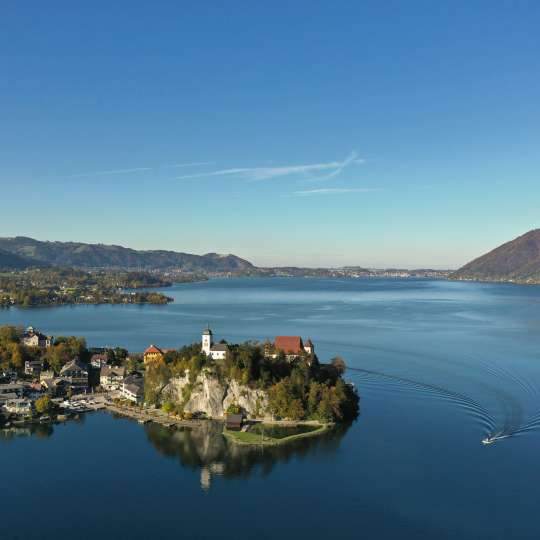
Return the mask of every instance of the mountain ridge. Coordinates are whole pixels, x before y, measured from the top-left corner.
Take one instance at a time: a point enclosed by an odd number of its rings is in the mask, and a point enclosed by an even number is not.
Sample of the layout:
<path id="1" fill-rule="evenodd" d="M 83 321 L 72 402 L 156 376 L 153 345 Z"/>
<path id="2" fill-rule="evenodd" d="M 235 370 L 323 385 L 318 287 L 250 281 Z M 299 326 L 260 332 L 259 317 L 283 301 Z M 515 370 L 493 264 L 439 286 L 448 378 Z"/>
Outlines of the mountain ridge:
<path id="1" fill-rule="evenodd" d="M 92 244 L 77 242 L 42 241 L 22 236 L 0 238 L 0 253 L 8 253 L 15 257 L 19 257 L 19 262 L 28 261 L 30 266 L 42 265 L 65 266 L 84 268 L 134 268 L 155 269 L 180 268 L 184 271 L 193 272 L 247 272 L 255 270 L 255 266 L 250 262 L 235 255 L 211 253 L 199 255 L 169 250 L 137 250 L 118 245 Z"/>
<path id="2" fill-rule="evenodd" d="M 522 235 L 499 246 L 487 253 L 471 261 L 450 275 L 450 279 L 461 280 L 493 281 L 527 283 L 540 283 L 540 229 L 534 229 Z"/>

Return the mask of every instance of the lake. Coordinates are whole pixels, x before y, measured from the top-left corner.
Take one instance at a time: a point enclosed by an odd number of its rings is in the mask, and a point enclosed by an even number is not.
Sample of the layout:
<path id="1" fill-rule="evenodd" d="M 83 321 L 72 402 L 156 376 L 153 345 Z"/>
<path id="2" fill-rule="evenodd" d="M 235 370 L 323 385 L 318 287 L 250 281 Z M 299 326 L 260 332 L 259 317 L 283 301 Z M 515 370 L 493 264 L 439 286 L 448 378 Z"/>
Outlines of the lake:
<path id="1" fill-rule="evenodd" d="M 424 280 L 247 278 L 214 280 L 162 289 L 176 301 L 166 306 L 86 306 L 0 310 L 0 324 L 32 325 L 54 335 L 83 335 L 91 346 L 121 346 L 140 352 L 151 343 L 168 348 L 199 340 L 202 329 L 209 323 L 217 340 L 261 340 L 285 333 L 311 337 L 321 362 L 341 354 L 351 369 L 345 375 L 359 388 L 361 414 L 356 422 L 322 436 L 277 448 L 239 448 L 222 438 L 219 425 L 209 423 L 199 430 L 170 431 L 155 425 L 144 426 L 103 413 L 90 413 L 79 421 L 31 431 L 4 433 L 0 439 L 2 538 L 171 538 L 338 538 L 537 539 L 540 535 L 536 512 L 540 491 L 540 469 L 536 461 L 540 446 L 540 287 Z M 482 438 L 500 436 L 493 444 L 482 445 Z"/>

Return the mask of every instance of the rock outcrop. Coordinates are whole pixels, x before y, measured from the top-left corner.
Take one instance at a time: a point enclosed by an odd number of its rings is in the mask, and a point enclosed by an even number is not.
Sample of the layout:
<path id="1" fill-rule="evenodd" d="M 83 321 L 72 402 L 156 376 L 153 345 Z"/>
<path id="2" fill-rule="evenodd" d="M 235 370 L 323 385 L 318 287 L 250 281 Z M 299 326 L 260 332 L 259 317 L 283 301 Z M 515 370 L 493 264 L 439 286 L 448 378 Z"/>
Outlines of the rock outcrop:
<path id="1" fill-rule="evenodd" d="M 213 374 L 203 372 L 199 374 L 194 382 L 190 382 L 188 375 L 171 379 L 162 391 L 163 398 L 184 405 L 184 411 L 192 413 L 202 412 L 211 418 L 222 418 L 230 405 L 238 405 L 248 418 L 263 418 L 267 416 L 268 402 L 266 391 L 258 389 L 253 389 L 234 380 L 220 380 Z"/>

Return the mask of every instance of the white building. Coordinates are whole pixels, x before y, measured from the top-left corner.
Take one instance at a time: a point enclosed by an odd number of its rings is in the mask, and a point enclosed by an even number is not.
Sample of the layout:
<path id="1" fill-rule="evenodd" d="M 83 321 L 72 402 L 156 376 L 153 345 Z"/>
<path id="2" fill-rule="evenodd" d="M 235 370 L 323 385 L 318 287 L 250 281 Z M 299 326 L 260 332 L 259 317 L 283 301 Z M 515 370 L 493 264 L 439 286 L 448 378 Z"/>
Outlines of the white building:
<path id="1" fill-rule="evenodd" d="M 27 399 L 23 398 L 18 398 L 8 401 L 4 406 L 5 410 L 10 413 L 14 414 L 27 416 L 32 413 L 33 405 L 31 401 Z"/>
<path id="2" fill-rule="evenodd" d="M 136 403 L 142 403 L 144 396 L 144 383 L 143 378 L 137 374 L 133 374 L 125 377 L 119 389 L 122 397 Z"/>
<path id="3" fill-rule="evenodd" d="M 206 328 L 202 334 L 202 344 L 201 351 L 208 356 L 215 360 L 221 360 L 225 359 L 228 351 L 228 345 L 224 343 L 213 344 L 213 336 L 212 332 L 210 328 Z"/>
<path id="4" fill-rule="evenodd" d="M 42 362 L 39 360 L 28 360 L 26 361 L 25 362 L 25 374 L 28 375 L 38 376 L 41 372 L 42 368 Z"/>
<path id="5" fill-rule="evenodd" d="M 121 388 L 125 375 L 125 367 L 104 365 L 101 369 L 100 374 L 100 384 L 104 389 L 109 390 L 117 390 Z"/>
<path id="6" fill-rule="evenodd" d="M 33 347 L 48 348 L 52 345 L 53 337 L 51 336 L 46 336 L 30 326 L 26 330 L 21 339 L 22 344 L 29 347 Z"/>

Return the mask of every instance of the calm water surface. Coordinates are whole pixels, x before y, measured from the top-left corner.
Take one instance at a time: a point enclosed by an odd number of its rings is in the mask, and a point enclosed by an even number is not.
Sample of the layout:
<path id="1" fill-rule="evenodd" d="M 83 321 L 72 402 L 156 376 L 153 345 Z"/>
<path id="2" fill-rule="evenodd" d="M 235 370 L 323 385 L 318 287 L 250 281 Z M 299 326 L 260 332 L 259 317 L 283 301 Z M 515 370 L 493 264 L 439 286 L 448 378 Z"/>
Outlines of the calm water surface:
<path id="1" fill-rule="evenodd" d="M 356 423 L 323 437 L 272 450 L 230 447 L 213 423 L 195 431 L 169 431 L 157 426 L 144 426 L 103 413 L 88 414 L 83 420 L 33 432 L 6 433 L 0 441 L 0 507 L 10 526 L 2 528 L 2 538 L 67 538 L 75 534 L 80 538 L 164 538 L 173 535 L 188 538 L 331 538 L 342 536 L 371 538 L 538 539 L 540 531 L 536 510 L 540 493 L 540 430 L 540 287 L 405 280 L 235 279 L 180 285 L 166 291 L 176 302 L 167 306 L 87 306 L 0 311 L 0 323 L 33 325 L 49 333 L 85 335 L 90 345 L 120 345 L 139 352 L 150 343 L 173 348 L 199 339 L 201 329 L 209 322 L 217 339 L 233 341 L 270 338 L 279 334 L 299 334 L 313 339 L 321 361 L 339 353 L 353 369 L 346 376 L 356 384 L 361 395 L 361 415 Z M 507 437 L 485 447 L 480 441 L 491 433 Z"/>

